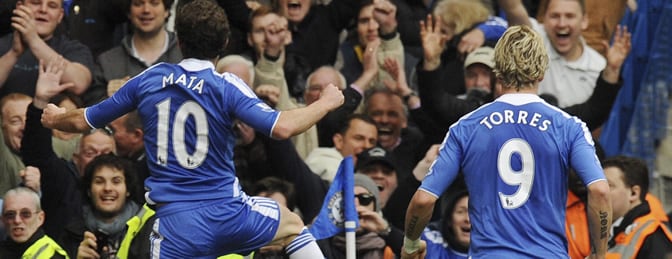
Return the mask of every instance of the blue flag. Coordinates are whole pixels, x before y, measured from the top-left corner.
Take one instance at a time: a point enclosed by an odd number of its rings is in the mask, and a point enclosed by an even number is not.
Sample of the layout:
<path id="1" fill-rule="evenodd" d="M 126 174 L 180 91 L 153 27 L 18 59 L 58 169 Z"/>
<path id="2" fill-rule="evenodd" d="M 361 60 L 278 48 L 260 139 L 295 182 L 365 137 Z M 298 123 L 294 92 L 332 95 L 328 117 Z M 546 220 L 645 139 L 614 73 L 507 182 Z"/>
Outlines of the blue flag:
<path id="1" fill-rule="evenodd" d="M 328 238 L 345 231 L 350 232 L 354 232 L 358 226 L 358 216 L 354 202 L 354 169 L 352 157 L 348 155 L 341 163 L 337 173 L 324 200 L 323 205 L 319 214 L 314 222 L 309 228 L 309 230 L 316 240 Z M 354 227 L 346 229 L 345 224 L 346 221 L 354 223 Z"/>

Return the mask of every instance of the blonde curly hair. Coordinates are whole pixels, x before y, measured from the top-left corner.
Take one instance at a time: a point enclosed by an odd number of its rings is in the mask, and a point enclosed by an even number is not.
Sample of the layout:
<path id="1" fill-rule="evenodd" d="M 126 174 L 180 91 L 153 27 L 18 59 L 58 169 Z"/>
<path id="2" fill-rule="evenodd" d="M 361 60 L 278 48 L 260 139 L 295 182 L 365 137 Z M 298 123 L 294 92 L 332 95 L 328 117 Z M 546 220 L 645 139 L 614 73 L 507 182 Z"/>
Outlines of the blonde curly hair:
<path id="1" fill-rule="evenodd" d="M 494 71 L 496 76 L 501 82 L 504 88 L 510 88 L 515 87 L 517 91 L 523 88 L 530 88 L 535 86 L 543 78 L 548 66 L 549 58 L 541 36 L 529 26 L 511 26 L 505 32 L 496 45 L 494 56 L 495 66 Z"/>

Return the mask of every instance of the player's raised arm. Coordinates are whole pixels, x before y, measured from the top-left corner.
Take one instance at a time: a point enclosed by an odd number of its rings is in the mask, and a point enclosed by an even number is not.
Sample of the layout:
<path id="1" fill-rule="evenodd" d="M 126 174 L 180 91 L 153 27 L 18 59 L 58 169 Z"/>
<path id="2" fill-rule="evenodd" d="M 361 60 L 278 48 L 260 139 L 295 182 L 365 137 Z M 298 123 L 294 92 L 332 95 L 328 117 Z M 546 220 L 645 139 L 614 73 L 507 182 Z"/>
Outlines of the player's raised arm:
<path id="1" fill-rule="evenodd" d="M 316 101 L 308 106 L 301 108 L 281 112 L 280 116 L 273 130 L 272 135 L 274 138 L 285 139 L 305 131 L 317 122 L 329 112 L 341 106 L 344 101 L 344 96 L 337 86 L 330 84 L 322 90 L 320 98 Z"/>

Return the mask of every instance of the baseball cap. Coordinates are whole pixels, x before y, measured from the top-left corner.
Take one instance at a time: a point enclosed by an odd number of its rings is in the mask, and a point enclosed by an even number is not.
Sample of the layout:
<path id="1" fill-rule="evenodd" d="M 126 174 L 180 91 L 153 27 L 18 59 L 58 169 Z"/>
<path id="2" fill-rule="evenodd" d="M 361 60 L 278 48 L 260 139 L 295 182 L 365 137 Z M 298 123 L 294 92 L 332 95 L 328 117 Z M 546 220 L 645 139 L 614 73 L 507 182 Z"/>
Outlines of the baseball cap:
<path id="1" fill-rule="evenodd" d="M 467 56 L 464 63 L 464 69 L 471 65 L 475 63 L 480 63 L 485 65 L 493 69 L 495 65 L 494 62 L 494 49 L 490 47 L 484 46 L 486 47 L 480 47 L 475 50 L 469 54 Z"/>
<path id="2" fill-rule="evenodd" d="M 380 147 L 375 147 L 370 149 L 363 151 L 358 155 L 357 160 L 357 165 L 356 170 L 360 170 L 369 166 L 373 164 L 378 163 L 386 165 L 394 170 L 395 169 L 394 162 L 392 164 L 391 153 Z"/>

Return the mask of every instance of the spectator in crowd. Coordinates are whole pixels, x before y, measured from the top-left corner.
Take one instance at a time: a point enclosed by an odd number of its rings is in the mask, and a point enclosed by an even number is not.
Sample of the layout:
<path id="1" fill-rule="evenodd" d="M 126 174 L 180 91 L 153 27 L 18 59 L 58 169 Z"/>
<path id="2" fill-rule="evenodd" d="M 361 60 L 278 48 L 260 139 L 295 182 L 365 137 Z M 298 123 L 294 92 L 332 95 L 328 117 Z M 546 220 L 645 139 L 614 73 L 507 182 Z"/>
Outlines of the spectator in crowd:
<path id="1" fill-rule="evenodd" d="M 467 259 L 470 242 L 471 223 L 469 219 L 468 208 L 469 196 L 467 190 L 461 190 L 449 195 L 448 205 L 445 209 L 441 219 L 431 223 L 424 229 L 421 238 L 427 243 L 427 258 L 444 258 Z"/>
<path id="2" fill-rule="evenodd" d="M 72 41 L 62 34 L 55 34 L 56 27 L 62 20 L 64 13 L 63 6 L 63 0 L 46 0 L 42 1 L 18 1 L 13 13 L 12 25 L 14 32 L 0 38 L 0 82 L 0 97 L 16 91 L 34 97 L 40 59 L 47 61 L 58 55 L 64 56 L 66 64 L 60 83 L 67 84 L 66 89 L 78 95 L 84 93 L 90 85 L 92 78 L 91 73 L 93 66 L 93 60 L 90 52 L 87 47 L 76 41 Z"/>
<path id="3" fill-rule="evenodd" d="M 604 57 L 585 43 L 581 35 L 588 25 L 584 0 L 575 0 L 571 1 L 561 0 L 549 0 L 545 10 L 543 24 L 538 23 L 535 19 L 529 17 L 520 0 L 500 0 L 500 5 L 505 12 L 508 20 L 511 25 L 521 24 L 531 26 L 542 35 L 550 59 L 549 66 L 539 87 L 539 94 L 550 94 L 556 97 L 558 101 L 558 107 L 563 108 L 585 102 L 592 94 L 601 71 L 605 69 L 607 64 Z"/>
<path id="4" fill-rule="evenodd" d="M 324 65 L 333 65 L 335 61 L 338 49 L 339 40 L 339 36 L 342 30 L 348 26 L 352 19 L 356 17 L 358 8 L 359 1 L 353 0 L 332 1 L 326 5 L 321 5 L 313 4 L 311 0 L 278 0 L 276 8 L 279 12 L 289 20 L 289 29 L 292 35 L 292 42 L 287 48 L 287 52 L 292 53 L 306 61 L 310 72 Z"/>
<path id="5" fill-rule="evenodd" d="M 86 104 L 92 104 L 105 97 L 105 93 L 112 92 L 122 86 L 124 82 L 151 66 L 159 62 L 178 63 L 182 58 L 182 54 L 177 45 L 177 39 L 174 33 L 166 31 L 165 24 L 170 15 L 170 10 L 173 0 L 154 1 L 150 0 L 129 0 L 125 9 L 133 28 L 133 32 L 122 39 L 121 45 L 104 52 L 97 59 L 97 66 L 94 72 L 94 85 Z"/>
<path id="6" fill-rule="evenodd" d="M 135 185 L 126 186 L 129 189 L 134 189 L 133 191 L 137 193 L 144 193 L 144 181 L 148 178 L 150 174 L 147 162 L 144 143 L 144 131 L 141 119 L 136 109 L 126 114 L 111 122 L 109 126 L 113 132 L 117 155 L 133 161 L 133 166 L 138 181 L 134 181 Z M 143 195 L 134 195 L 134 201 L 138 204 L 144 204 L 145 200 Z"/>
<path id="7" fill-rule="evenodd" d="M 254 65 L 251 61 L 244 57 L 239 55 L 228 55 L 218 60 L 216 67 L 216 71 L 220 73 L 228 72 L 233 74 L 237 76 L 251 88 L 253 87 L 253 83 L 255 78 L 255 72 Z"/>
<path id="8" fill-rule="evenodd" d="M 59 83 L 60 77 L 64 71 L 64 63 L 57 59 L 41 65 L 35 95 L 26 115 L 26 125 L 21 146 L 21 155 L 26 165 L 37 167 L 41 171 L 42 206 L 44 210 L 50 216 L 45 219 L 44 229 L 48 235 L 56 237 L 60 235 L 67 223 L 81 217 L 82 202 L 81 198 L 80 179 L 84 172 L 86 165 L 98 155 L 115 152 L 116 148 L 112 131 L 107 127 L 88 131 L 83 134 L 71 161 L 62 160 L 54 153 L 52 145 L 52 130 L 44 127 L 40 122 L 42 112 L 50 99 L 61 91 Z"/>
<path id="9" fill-rule="evenodd" d="M 364 65 L 364 56 L 365 52 L 375 52 L 375 66 L 381 67 L 385 59 L 390 58 L 404 65 L 404 50 L 397 32 L 396 7 L 389 1 L 380 1 L 366 0 L 361 2 L 356 21 L 356 26 L 355 30 L 351 32 L 348 39 L 340 46 L 339 50 L 343 60 L 343 65 L 340 69 L 348 83 L 353 83 L 365 72 Z M 383 69 L 367 69 L 371 72 L 375 72 L 369 85 L 360 85 L 365 90 L 371 87 L 383 86 L 383 80 L 390 80 L 390 76 Z"/>
<path id="10" fill-rule="evenodd" d="M 0 243 L 0 258 L 69 258 L 65 250 L 49 236 L 45 234 L 45 232 L 42 228 L 45 218 L 45 212 L 41 209 L 40 202 L 40 198 L 36 192 L 26 187 L 18 187 L 8 191 L 3 197 L 2 214 L 2 221 L 5 226 L 7 232 L 8 238 Z"/>
<path id="11" fill-rule="evenodd" d="M 443 84 L 441 84 L 436 74 L 425 74 L 426 83 L 421 90 L 422 102 L 422 110 L 428 114 L 432 115 L 431 119 L 438 125 L 451 125 L 461 117 L 477 108 L 485 102 L 491 101 L 491 97 L 497 97 L 502 94 L 495 84 L 493 68 L 493 53 L 489 47 L 483 47 L 469 54 L 465 62 L 465 86 L 470 89 L 483 85 L 484 90 L 487 81 L 492 88 L 492 95 L 484 95 L 485 92 L 477 91 L 470 91 L 465 101 L 447 91 Z M 629 53 L 631 48 L 630 43 L 631 36 L 626 28 L 619 28 L 615 35 L 613 43 L 608 50 L 608 65 L 602 73 L 596 83 L 596 87 L 589 99 L 585 102 L 567 107 L 563 110 L 582 119 L 591 131 L 597 128 L 606 120 L 621 86 L 620 75 L 620 69 Z M 431 141 L 441 140 L 447 129 L 438 130 L 426 126 L 421 129 Z M 399 83 L 394 86 L 402 87 L 395 90 L 399 95 L 407 95 L 412 91 L 404 84 Z M 470 79 L 474 74 L 479 74 L 480 82 Z M 426 34 L 436 33 L 429 31 L 433 28 L 427 28 Z M 434 40 L 433 44 L 437 44 L 439 40 Z M 425 90 L 432 94 L 423 94 Z M 411 114 L 416 109 L 411 109 Z M 419 127 L 424 125 L 418 123 Z M 426 43 L 430 43 L 429 39 Z"/>
<path id="12" fill-rule="evenodd" d="M 664 258 L 672 253 L 672 233 L 667 224 L 663 222 L 653 214 L 646 197 L 649 187 L 648 167 L 643 161 L 633 158 L 621 156 L 606 159 L 603 163 L 604 172 L 609 182 L 614 221 L 610 237 L 607 258 Z"/>
<path id="13" fill-rule="evenodd" d="M 326 181 L 331 182 L 336 174 L 340 163 L 344 157 L 351 156 L 355 156 L 365 150 L 375 146 L 378 136 L 375 124 L 368 116 L 357 114 L 353 114 L 344 122 L 337 133 L 333 135 L 334 147 L 323 147 L 315 149 L 309 154 L 305 161 L 311 171 L 319 176 Z"/>
<path id="14" fill-rule="evenodd" d="M 60 239 L 64 248 L 71 256 L 79 258 L 137 258 L 141 259 L 150 258 L 150 241 L 149 237 L 154 220 L 154 211 L 147 207 L 143 207 L 134 202 L 136 195 L 143 196 L 131 187 L 137 185 L 137 180 L 133 165 L 130 161 L 112 154 L 105 154 L 97 157 L 87 165 L 81 184 L 84 203 L 82 210 L 83 214 L 81 219 L 69 223 Z"/>
<path id="15" fill-rule="evenodd" d="M 377 185 L 368 176 L 356 173 L 354 177 L 354 182 L 355 205 L 358 213 L 360 226 L 357 230 L 356 239 L 356 258 L 369 259 L 394 258 L 394 254 L 391 248 L 389 248 L 386 239 L 391 233 L 390 226 L 384 218 L 381 211 L 380 196 Z M 320 241 L 320 245 L 325 254 L 326 258 L 345 258 L 345 235 L 336 235 L 336 236 Z"/>
<path id="16" fill-rule="evenodd" d="M 502 82 L 503 95 L 492 103 L 465 116 L 452 126 L 443 143 L 438 157 L 412 199 L 407 212 L 405 238 L 402 258 L 416 258 L 425 254 L 426 244 L 419 239 L 422 231 L 431 217 L 433 207 L 437 199 L 455 180 L 459 172 L 463 173 L 470 195 L 469 215 L 472 227 L 469 256 L 482 257 L 493 255 L 504 257 L 568 257 L 564 225 L 567 173 L 570 167 L 575 169 L 589 190 L 588 215 L 590 222 L 592 239 L 596 256 L 603 257 L 607 249 L 608 229 L 611 224 L 611 208 L 608 194 L 609 188 L 596 156 L 592 140 L 585 124 L 548 104 L 535 94 L 548 64 L 548 57 L 541 36 L 528 26 L 511 26 L 504 34 L 495 47 L 495 70 L 497 78 Z M 504 228 L 495 230 L 488 224 L 494 217 L 502 221 L 497 226 Z M 539 119 L 526 120 L 528 113 Z M 503 117 L 514 118 L 505 123 Z M 518 178 L 522 174 L 527 177 Z"/>
<path id="17" fill-rule="evenodd" d="M 60 33 L 64 33 L 70 38 L 78 41 L 85 45 L 91 50 L 93 57 L 96 57 L 103 52 L 108 50 L 118 45 L 126 32 L 126 23 L 128 20 L 128 16 L 124 15 L 128 9 L 124 9 L 126 0 L 89 1 L 87 0 L 65 0 L 63 8 L 65 14 L 63 20 Z"/>
<path id="18" fill-rule="evenodd" d="M 456 95 L 465 93 L 463 63 L 467 54 L 482 46 L 487 45 L 493 46 L 506 28 L 506 22 L 500 18 L 490 16 L 487 9 L 480 1 L 460 0 L 442 0 L 437 5 L 432 15 L 428 15 L 425 20 L 420 21 L 420 35 L 423 51 L 422 61 L 417 65 L 417 73 L 420 96 L 430 98 L 433 93 L 425 89 L 424 85 L 433 83 L 432 80 L 436 80 L 443 85 L 447 92 Z"/>
<path id="19" fill-rule="evenodd" d="M 257 196 L 268 197 L 273 199 L 281 205 L 286 207 L 291 210 L 295 209 L 296 192 L 293 184 L 287 181 L 280 179 L 276 177 L 266 177 L 256 182 L 254 187 L 251 193 Z"/>
<path id="20" fill-rule="evenodd" d="M 135 77 L 110 98 L 88 108 L 67 112 L 51 104 L 45 110 L 43 120 L 44 126 L 81 132 L 100 127 L 134 109 L 138 109 L 144 125 L 147 142 L 160 144 L 146 145 L 151 175 L 145 183 L 149 191 L 146 195 L 147 202 L 157 207 L 157 220 L 154 225 L 151 238 L 161 241 L 152 245 L 152 253 L 170 257 L 211 257 L 231 253 L 245 254 L 268 244 L 282 244 L 291 258 L 314 258 L 323 256 L 299 217 L 270 199 L 262 197 L 250 197 L 239 189 L 232 162 L 234 136 L 232 130 L 233 118 L 238 118 L 271 137 L 285 139 L 304 131 L 326 114 L 343 103 L 343 96 L 335 86 L 326 87 L 319 101 L 301 109 L 279 112 L 267 106 L 237 77 L 226 73 L 222 75 L 214 71 L 214 64 L 226 43 L 229 30 L 225 12 L 210 0 L 195 0 L 181 7 L 176 18 L 176 28 L 182 52 L 186 58 L 178 64 L 161 63 L 143 72 L 142 77 Z M 189 153 L 187 147 L 194 147 L 195 153 Z M 260 236 L 260 229 L 271 230 Z M 240 227 L 238 231 L 230 232 L 233 226 Z M 165 85 L 157 84 L 157 80 L 163 80 Z M 173 132 L 172 137 L 168 138 L 168 132 Z M 183 235 L 186 231 L 195 235 Z"/>
<path id="21" fill-rule="evenodd" d="M 21 143 L 24 133 L 26 117 L 26 110 L 31 101 L 31 97 L 18 93 L 13 93 L 0 98 L 0 124 L 1 128 L 0 135 L 2 135 L 2 145 L 0 145 L 0 159 L 2 162 L 0 166 L 0 193 L 4 193 L 13 188 L 18 186 L 20 180 L 19 171 L 25 168 L 20 155 Z"/>
<path id="22" fill-rule="evenodd" d="M 56 130 L 52 130 L 52 139 L 53 149 L 57 156 L 65 160 L 72 160 L 72 155 L 76 150 L 81 138 L 81 134 L 77 133 L 73 133 Z M 67 110 L 71 110 L 79 108 L 83 106 L 83 101 L 78 96 L 68 92 L 63 92 L 52 98 L 51 102 L 56 104 L 60 107 L 62 107 Z"/>
<path id="23" fill-rule="evenodd" d="M 400 181 L 409 176 L 415 166 L 429 146 L 424 140 L 422 132 L 416 127 L 408 123 L 408 112 L 407 108 L 404 104 L 403 98 L 386 88 L 372 89 L 366 93 L 364 108 L 366 114 L 376 122 L 378 133 L 378 145 L 390 152 L 395 165 L 398 180 Z"/>
<path id="24" fill-rule="evenodd" d="M 397 175 L 393 161 L 389 152 L 380 147 L 375 147 L 363 151 L 357 155 L 357 159 L 356 172 L 369 176 L 374 181 L 378 187 L 379 192 L 378 201 L 381 209 L 384 209 L 389 201 L 394 202 L 389 200 L 392 194 L 398 186 Z"/>

